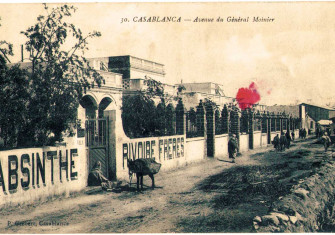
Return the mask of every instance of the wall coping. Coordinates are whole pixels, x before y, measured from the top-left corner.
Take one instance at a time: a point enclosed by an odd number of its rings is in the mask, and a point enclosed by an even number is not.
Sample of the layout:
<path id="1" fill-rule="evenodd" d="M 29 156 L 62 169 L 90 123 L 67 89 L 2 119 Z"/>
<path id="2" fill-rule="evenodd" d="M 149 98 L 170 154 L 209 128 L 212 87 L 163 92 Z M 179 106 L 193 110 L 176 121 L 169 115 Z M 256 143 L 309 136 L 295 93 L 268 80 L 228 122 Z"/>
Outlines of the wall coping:
<path id="1" fill-rule="evenodd" d="M 215 135 L 215 138 L 220 138 L 227 137 L 229 135 L 227 134 L 221 134 L 219 135 Z"/>
<path id="2" fill-rule="evenodd" d="M 186 138 L 186 142 L 190 142 L 197 141 L 205 140 L 205 137 L 195 137 L 193 138 Z"/>
<path id="3" fill-rule="evenodd" d="M 186 138 L 186 135 L 168 135 L 166 136 L 161 136 L 147 137 L 131 138 L 130 139 L 127 135 L 126 137 L 131 141 L 142 140 L 148 139 L 152 140 L 150 139 L 165 138 L 173 138 L 182 137 Z"/>
<path id="4" fill-rule="evenodd" d="M 2 152 L 8 152 L 25 151 L 43 151 L 41 152 L 51 151 L 55 149 L 70 147 L 73 147 L 70 145 L 66 145 L 68 146 L 49 146 L 35 147 L 31 147 L 25 148 L 27 147 L 18 148 L 8 149 L 0 150 L 0 154 Z"/>

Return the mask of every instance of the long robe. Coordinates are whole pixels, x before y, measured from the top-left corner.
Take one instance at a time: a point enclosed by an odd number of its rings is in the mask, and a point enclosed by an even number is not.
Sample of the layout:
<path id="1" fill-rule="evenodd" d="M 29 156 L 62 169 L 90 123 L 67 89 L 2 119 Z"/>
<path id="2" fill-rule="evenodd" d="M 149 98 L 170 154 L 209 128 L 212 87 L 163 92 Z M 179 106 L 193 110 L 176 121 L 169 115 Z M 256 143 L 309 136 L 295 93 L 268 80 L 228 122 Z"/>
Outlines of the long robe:
<path id="1" fill-rule="evenodd" d="M 235 156 L 237 152 L 238 146 L 236 140 L 234 138 L 230 138 L 228 142 L 228 148 L 229 158 L 235 158 Z"/>
<path id="2" fill-rule="evenodd" d="M 88 179 L 88 186 L 102 186 L 100 185 L 104 182 L 108 182 L 108 180 L 103 174 L 100 168 L 101 167 L 94 167 L 89 174 Z"/>

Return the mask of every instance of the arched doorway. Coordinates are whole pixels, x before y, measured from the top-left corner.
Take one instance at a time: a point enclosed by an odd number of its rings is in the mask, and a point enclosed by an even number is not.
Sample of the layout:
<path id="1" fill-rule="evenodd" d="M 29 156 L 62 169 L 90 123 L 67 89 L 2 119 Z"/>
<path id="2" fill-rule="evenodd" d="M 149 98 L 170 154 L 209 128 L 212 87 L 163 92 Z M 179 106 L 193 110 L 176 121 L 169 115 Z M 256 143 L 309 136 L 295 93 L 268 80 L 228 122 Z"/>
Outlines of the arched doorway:
<path id="1" fill-rule="evenodd" d="M 95 119 L 97 116 L 97 112 L 98 106 L 96 100 L 90 95 L 86 95 L 80 100 L 80 104 L 85 110 L 85 115 L 86 119 Z"/>
<path id="2" fill-rule="evenodd" d="M 107 165 L 108 172 L 108 176 L 109 180 L 116 179 L 116 159 L 115 152 L 116 154 L 115 145 L 116 147 L 115 138 L 115 112 L 117 108 L 115 101 L 111 96 L 106 96 L 101 99 L 101 100 L 98 107 L 99 125 L 99 133 L 104 133 L 104 125 L 101 125 L 103 121 L 103 120 L 107 120 L 107 130 L 109 130 L 109 133 L 107 134 L 109 142 L 108 149 L 107 151 L 109 151 L 107 155 L 108 156 Z"/>
<path id="3" fill-rule="evenodd" d="M 106 97 L 104 98 L 100 101 L 98 113 L 99 118 L 102 118 L 104 115 L 104 111 L 107 110 L 111 110 L 111 108 L 113 105 L 113 101 L 110 97 Z"/>
<path id="4" fill-rule="evenodd" d="M 101 169 L 104 176 L 109 177 L 108 167 L 109 141 L 109 136 L 108 119 L 104 118 L 99 118 L 99 107 L 103 108 L 109 102 L 103 101 L 102 105 L 98 105 L 94 95 L 86 95 L 81 99 L 80 104 L 85 110 L 85 123 L 86 135 L 85 133 L 86 141 L 86 145 L 88 148 L 88 162 L 89 172 L 99 161 L 101 164 Z"/>

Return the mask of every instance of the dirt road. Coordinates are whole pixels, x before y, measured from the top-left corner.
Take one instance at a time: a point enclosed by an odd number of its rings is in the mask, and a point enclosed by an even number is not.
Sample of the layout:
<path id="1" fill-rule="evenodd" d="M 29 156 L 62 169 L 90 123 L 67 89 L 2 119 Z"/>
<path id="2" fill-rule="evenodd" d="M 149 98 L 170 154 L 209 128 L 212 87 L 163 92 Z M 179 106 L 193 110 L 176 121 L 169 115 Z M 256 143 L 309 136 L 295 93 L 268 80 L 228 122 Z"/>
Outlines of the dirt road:
<path id="1" fill-rule="evenodd" d="M 0 233 L 90 233 L 94 232 L 123 233 L 155 233 L 178 232 L 251 232 L 252 217 L 261 214 L 265 214 L 273 201 L 289 192 L 290 187 L 296 182 L 303 178 L 312 174 L 325 156 L 321 145 L 312 144 L 313 140 L 309 140 L 304 142 L 294 143 L 290 150 L 283 152 L 275 152 L 271 146 L 265 149 L 252 150 L 238 158 L 235 165 L 224 160 L 210 159 L 168 172 L 160 172 L 155 178 L 157 188 L 153 189 L 146 187 L 142 194 L 135 191 L 135 184 L 131 190 L 125 185 L 120 193 L 110 192 L 81 193 L 70 198 L 58 199 L 29 206 L 25 206 L 2 210 L 0 214 Z M 150 186 L 151 182 L 150 177 L 144 177 L 144 184 Z"/>

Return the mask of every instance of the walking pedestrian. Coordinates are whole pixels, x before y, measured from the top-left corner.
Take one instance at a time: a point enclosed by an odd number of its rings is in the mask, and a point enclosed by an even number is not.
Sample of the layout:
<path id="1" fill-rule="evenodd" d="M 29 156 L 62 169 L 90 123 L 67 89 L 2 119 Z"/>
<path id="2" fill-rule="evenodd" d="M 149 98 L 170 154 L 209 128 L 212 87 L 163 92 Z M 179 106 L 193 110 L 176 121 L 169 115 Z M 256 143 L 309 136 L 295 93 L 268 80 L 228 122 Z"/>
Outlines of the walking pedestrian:
<path id="1" fill-rule="evenodd" d="M 285 135 L 286 137 L 286 146 L 288 150 L 290 148 L 291 136 L 289 131 L 287 131 Z"/>
<path id="2" fill-rule="evenodd" d="M 325 149 L 325 152 L 327 152 L 327 150 L 329 147 L 331 143 L 331 141 L 327 133 L 326 131 L 322 137 L 322 141 Z"/>
<path id="3" fill-rule="evenodd" d="M 275 149 L 278 151 L 280 150 L 280 141 L 278 133 L 274 138 L 272 143 L 273 143 Z"/>
<path id="4" fill-rule="evenodd" d="M 235 134 L 233 134 L 229 139 L 228 144 L 228 148 L 229 158 L 232 159 L 232 163 L 235 163 L 235 159 L 238 149 L 237 139 Z"/>
<path id="5" fill-rule="evenodd" d="M 303 139 L 306 139 L 307 133 L 306 129 L 304 127 L 302 133 L 303 131 L 302 135 L 303 133 Z"/>
<path id="6" fill-rule="evenodd" d="M 299 139 L 302 139 L 302 129 L 303 128 L 299 129 Z"/>
<path id="7" fill-rule="evenodd" d="M 295 140 L 295 136 L 294 129 L 291 134 L 292 138 L 292 142 L 293 141 Z"/>
<path id="8" fill-rule="evenodd" d="M 280 151 L 284 151 L 287 146 L 287 140 L 285 135 L 284 132 L 281 132 L 280 141 Z"/>

